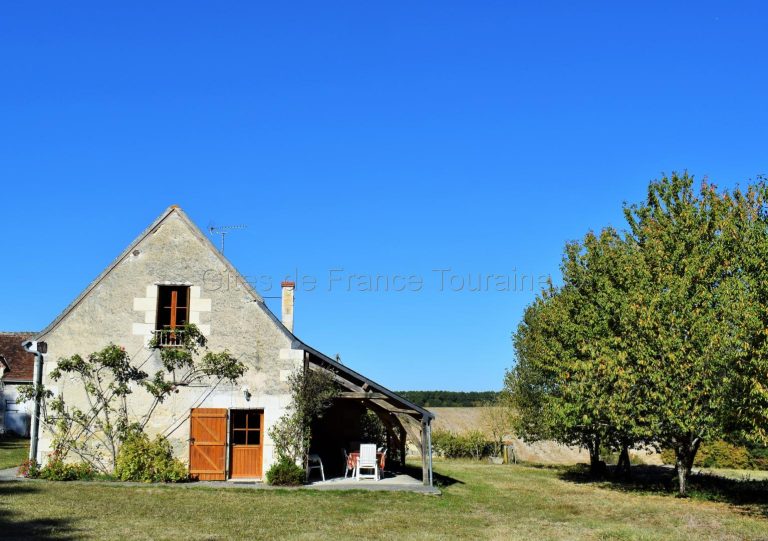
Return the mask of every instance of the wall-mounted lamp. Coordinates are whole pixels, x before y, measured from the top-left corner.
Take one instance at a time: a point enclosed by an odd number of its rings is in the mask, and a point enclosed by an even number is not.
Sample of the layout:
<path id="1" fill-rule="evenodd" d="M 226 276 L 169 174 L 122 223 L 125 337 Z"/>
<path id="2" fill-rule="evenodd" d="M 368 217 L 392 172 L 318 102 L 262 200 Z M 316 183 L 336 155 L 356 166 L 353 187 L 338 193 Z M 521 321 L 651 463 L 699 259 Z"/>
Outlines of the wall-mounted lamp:
<path id="1" fill-rule="evenodd" d="M 245 387 L 241 390 L 243 391 L 243 395 L 246 401 L 250 401 L 252 395 L 248 387 Z"/>

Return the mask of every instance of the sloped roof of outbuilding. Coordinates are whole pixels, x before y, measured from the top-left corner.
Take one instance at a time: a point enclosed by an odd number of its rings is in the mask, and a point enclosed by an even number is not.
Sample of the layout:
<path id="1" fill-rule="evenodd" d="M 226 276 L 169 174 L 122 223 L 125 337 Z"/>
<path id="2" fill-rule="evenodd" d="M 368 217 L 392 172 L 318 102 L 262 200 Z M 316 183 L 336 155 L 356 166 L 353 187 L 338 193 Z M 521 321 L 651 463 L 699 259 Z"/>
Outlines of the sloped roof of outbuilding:
<path id="1" fill-rule="evenodd" d="M 26 351 L 21 344 L 32 337 L 37 333 L 33 332 L 0 332 L 0 355 L 8 368 L 2 379 L 5 382 L 32 382 L 33 378 L 35 355 Z"/>

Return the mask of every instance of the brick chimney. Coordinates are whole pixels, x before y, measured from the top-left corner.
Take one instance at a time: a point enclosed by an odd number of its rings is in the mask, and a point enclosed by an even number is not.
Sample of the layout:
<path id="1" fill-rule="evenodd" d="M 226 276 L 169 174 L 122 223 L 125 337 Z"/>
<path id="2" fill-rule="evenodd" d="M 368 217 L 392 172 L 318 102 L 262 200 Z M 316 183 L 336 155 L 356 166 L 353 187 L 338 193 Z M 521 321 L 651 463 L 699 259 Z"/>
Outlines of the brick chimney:
<path id="1" fill-rule="evenodd" d="M 295 282 L 291 281 L 284 281 L 281 283 L 282 293 L 282 322 L 289 331 L 293 333 L 294 321 L 294 298 Z"/>

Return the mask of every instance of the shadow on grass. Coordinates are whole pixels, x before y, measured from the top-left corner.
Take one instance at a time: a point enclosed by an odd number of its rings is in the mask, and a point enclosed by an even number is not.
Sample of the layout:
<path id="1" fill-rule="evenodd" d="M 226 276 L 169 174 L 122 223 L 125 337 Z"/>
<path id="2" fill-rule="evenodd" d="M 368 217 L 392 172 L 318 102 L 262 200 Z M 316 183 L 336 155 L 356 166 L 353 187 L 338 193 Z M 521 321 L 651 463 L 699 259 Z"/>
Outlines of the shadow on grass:
<path id="1" fill-rule="evenodd" d="M 706 473 L 693 473 L 689 479 L 688 490 L 689 496 L 694 499 L 723 502 L 742 507 L 750 514 L 757 514 L 768 518 L 768 480 L 737 480 Z M 678 491 L 676 471 L 670 467 L 656 466 L 633 466 L 630 479 L 622 479 L 613 477 L 614 469 L 610 466 L 606 475 L 599 478 L 592 477 L 586 464 L 561 469 L 559 477 L 569 482 L 591 484 L 602 487 L 628 492 L 650 493 L 676 496 Z"/>
<path id="2" fill-rule="evenodd" d="M 463 485 L 464 482 L 446 475 L 441 474 L 433 470 L 433 483 L 436 488 L 445 488 L 457 484 Z M 410 465 L 407 465 L 399 469 L 401 472 L 416 479 L 422 479 L 422 468 Z"/>
<path id="3" fill-rule="evenodd" d="M 34 508 L 34 494 L 40 491 L 37 488 L 16 482 L 5 482 L 0 484 L 0 537 L 4 540 L 28 539 L 45 540 L 68 540 L 80 538 L 68 519 L 56 518 L 36 518 L 31 520 L 20 518 L 18 513 L 8 510 L 4 503 L 11 497 L 22 495 L 31 495 L 32 499 L 28 511 L 33 514 L 36 512 Z"/>
<path id="4" fill-rule="evenodd" d="M 5 450 L 21 448 L 27 448 L 29 443 L 29 438 L 25 438 L 16 435 L 12 433 L 8 433 L 0 435 L 0 450 Z"/>

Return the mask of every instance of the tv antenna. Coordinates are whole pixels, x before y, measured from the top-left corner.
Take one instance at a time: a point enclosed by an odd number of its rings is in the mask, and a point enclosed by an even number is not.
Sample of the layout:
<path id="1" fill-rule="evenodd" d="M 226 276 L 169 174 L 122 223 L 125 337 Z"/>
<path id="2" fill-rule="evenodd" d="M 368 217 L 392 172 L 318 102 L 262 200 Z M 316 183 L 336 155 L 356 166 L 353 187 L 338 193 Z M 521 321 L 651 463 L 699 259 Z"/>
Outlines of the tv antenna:
<path id="1" fill-rule="evenodd" d="M 247 225 L 241 225 L 219 226 L 209 226 L 209 233 L 212 235 L 216 234 L 221 236 L 221 253 L 224 254 L 225 246 L 225 238 L 227 234 L 234 230 L 241 230 L 247 228 Z"/>

